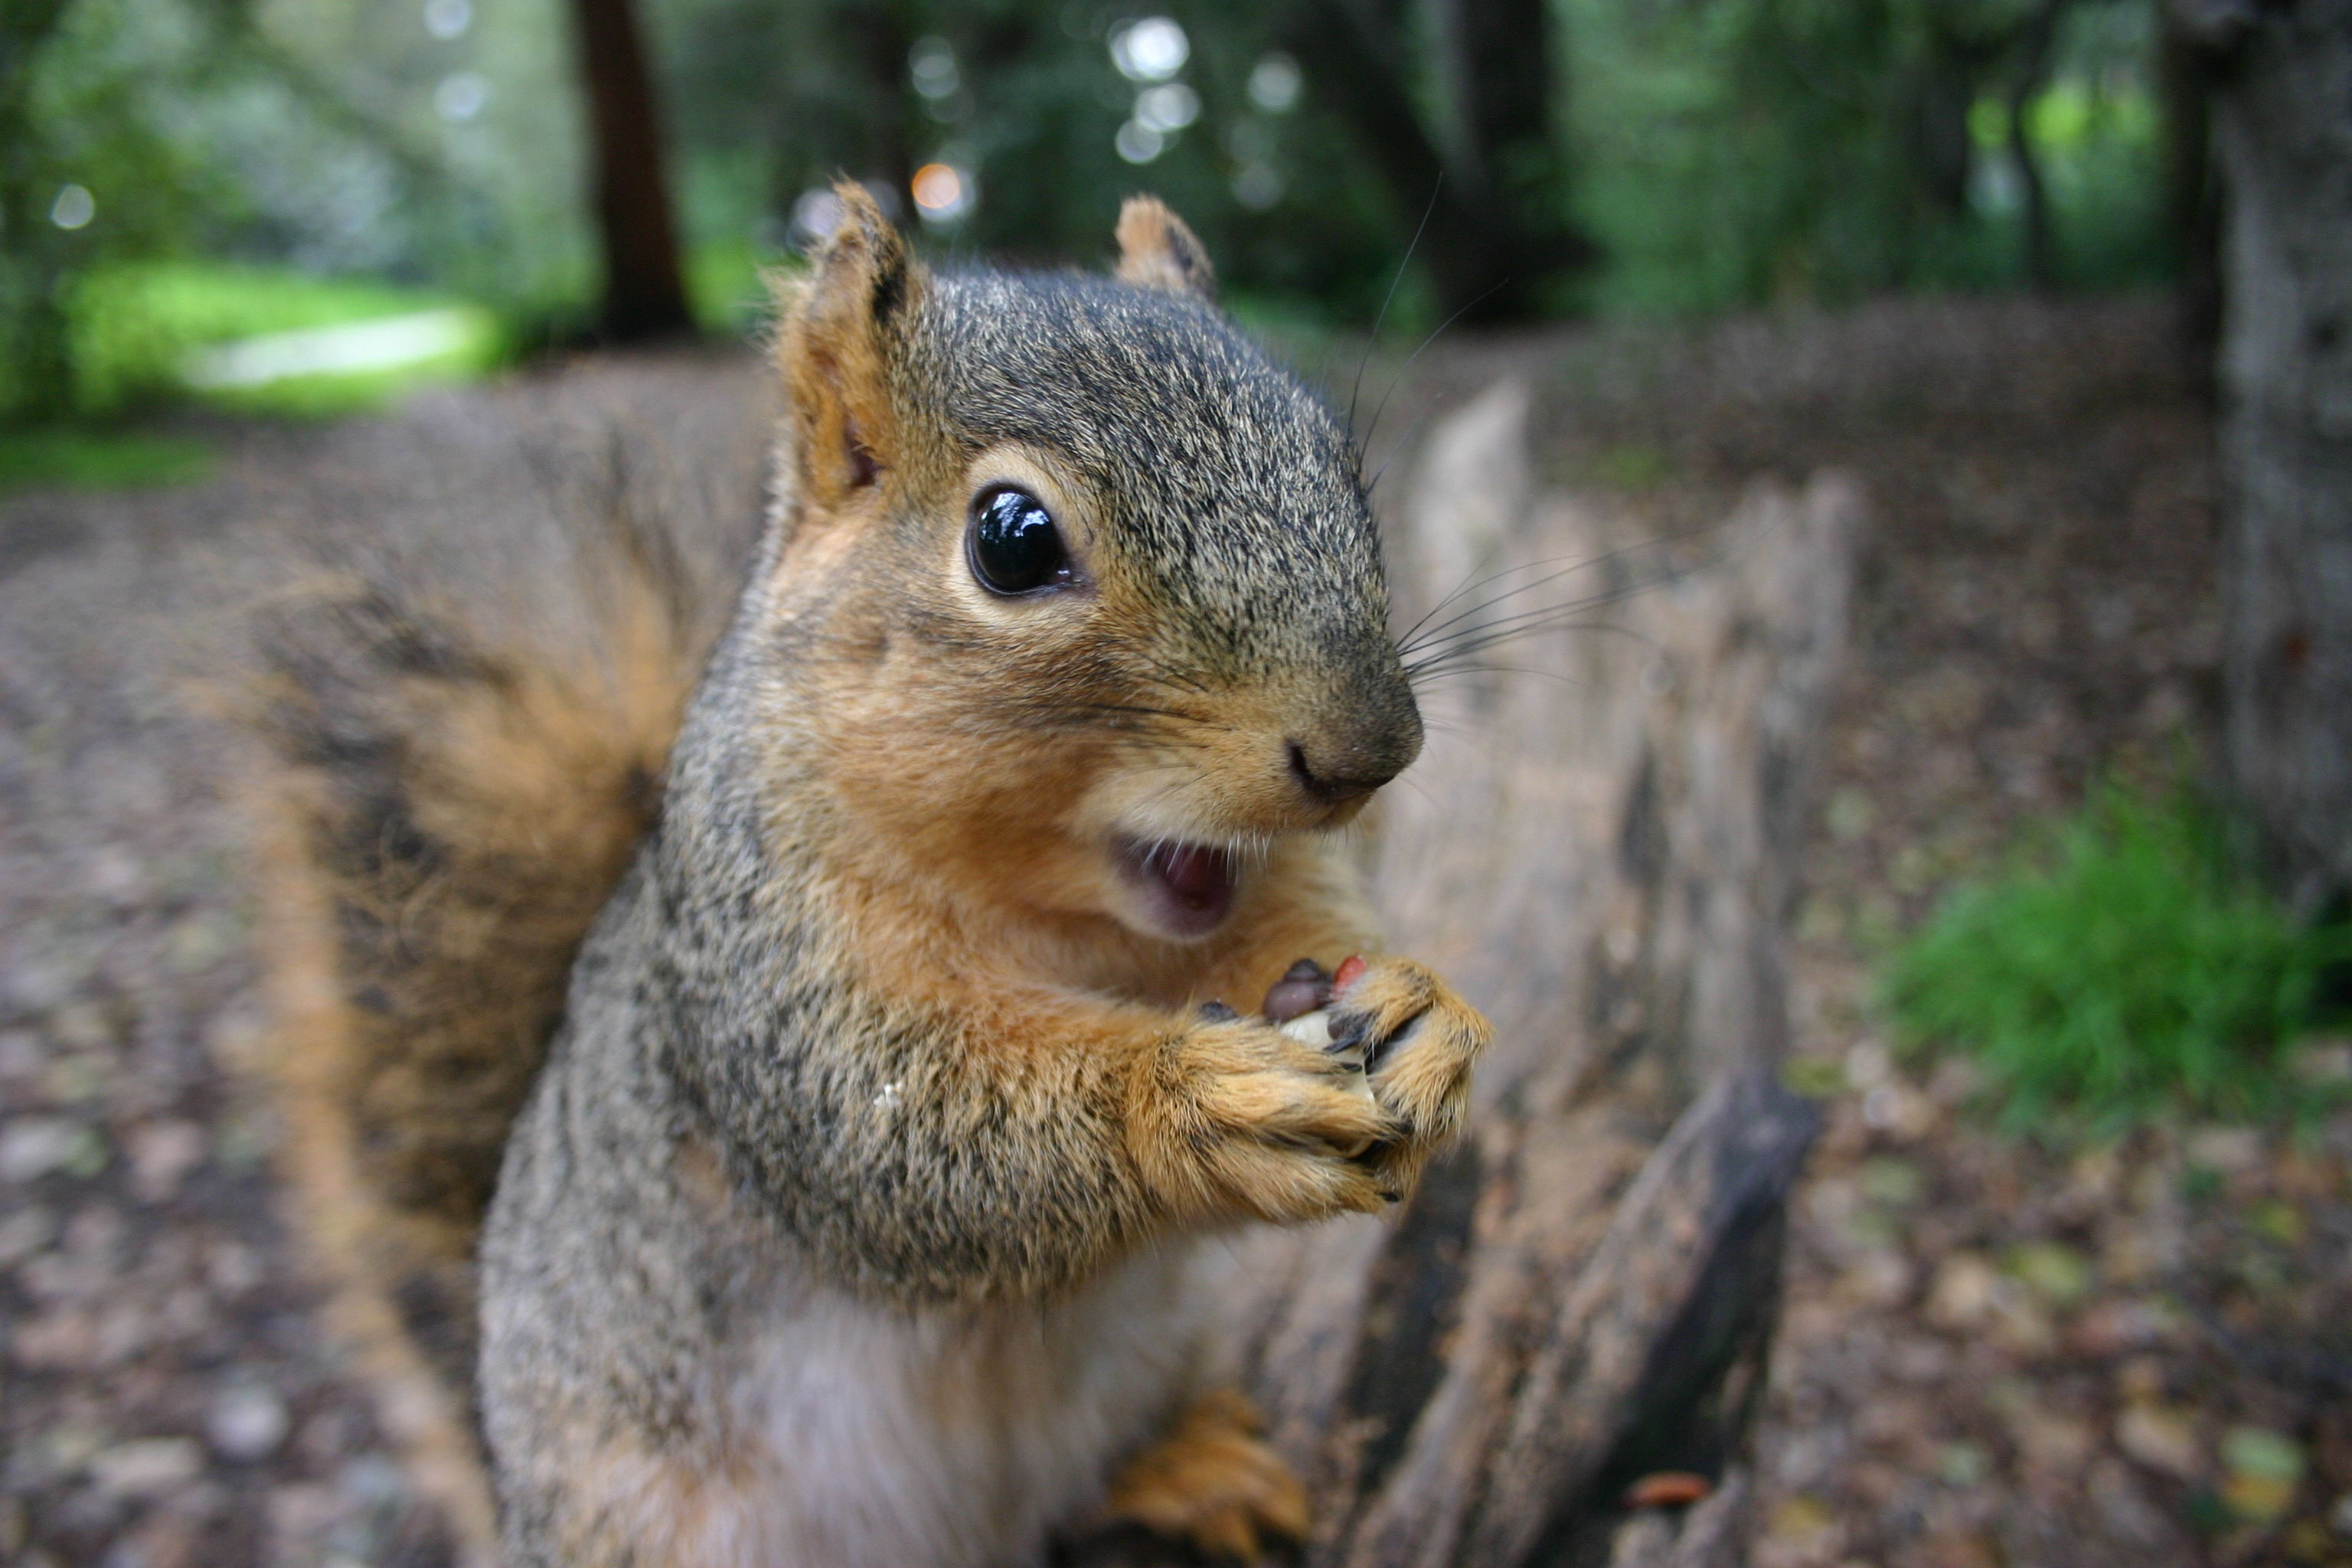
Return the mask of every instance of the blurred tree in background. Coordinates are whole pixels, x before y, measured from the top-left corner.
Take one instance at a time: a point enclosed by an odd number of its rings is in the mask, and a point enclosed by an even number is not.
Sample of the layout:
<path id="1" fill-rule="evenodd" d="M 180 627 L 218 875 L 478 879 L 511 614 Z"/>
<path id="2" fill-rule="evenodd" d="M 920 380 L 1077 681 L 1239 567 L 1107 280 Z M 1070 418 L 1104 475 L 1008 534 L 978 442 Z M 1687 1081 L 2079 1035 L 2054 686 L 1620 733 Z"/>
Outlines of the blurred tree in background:
<path id="1" fill-rule="evenodd" d="M 2352 916 L 2352 0 L 2281 0 L 2255 8 L 2208 0 L 2173 0 L 2174 16 L 2213 80 L 2214 145 L 2225 191 L 2224 271 L 2229 304 L 2221 367 L 2225 591 L 2224 740 L 2229 783 L 2260 837 L 2259 848 L 2278 888 L 2304 916 Z"/>
<path id="2" fill-rule="evenodd" d="M 641 32 L 630 0 L 573 0 L 572 12 L 593 153 L 593 211 L 604 272 L 598 332 L 610 342 L 642 341 L 688 333 L 694 327 L 684 284 L 660 115 Z"/>
<path id="3" fill-rule="evenodd" d="M 759 274 L 823 226 L 834 175 L 863 179 L 937 252 L 1055 264 L 1105 256 L 1118 201 L 1138 188 L 1162 193 L 1203 233 L 1244 314 L 1328 329 L 1369 324 L 1412 247 L 1390 322 L 1416 335 L 1450 318 L 1523 320 L 1600 311 L 1689 312 L 1906 288 L 2110 287 L 2161 279 L 2173 268 L 2153 0 L 1271 0 L 1258 5 L 1029 0 L 5 0 L 0 26 L 0 400 L 18 416 L 101 413 L 173 390 L 205 343 L 361 313 L 474 304 L 514 343 L 678 321 L 681 293 L 705 328 L 742 327 L 760 310 Z M 597 143 L 613 80 L 581 23 L 634 14 L 647 70 L 639 136 Z M 676 247 L 651 216 L 675 196 Z"/>
<path id="4" fill-rule="evenodd" d="M 1839 300 L 1889 288 L 2106 287 L 2158 280 L 2170 273 L 2151 7 L 2138 0 L 1656 0 L 1631 8 L 1612 0 L 1571 0 L 1571 29 L 1587 39 L 1584 202 L 1616 263 L 1601 291 L 1607 302 L 1686 310 L 1788 298 Z"/>

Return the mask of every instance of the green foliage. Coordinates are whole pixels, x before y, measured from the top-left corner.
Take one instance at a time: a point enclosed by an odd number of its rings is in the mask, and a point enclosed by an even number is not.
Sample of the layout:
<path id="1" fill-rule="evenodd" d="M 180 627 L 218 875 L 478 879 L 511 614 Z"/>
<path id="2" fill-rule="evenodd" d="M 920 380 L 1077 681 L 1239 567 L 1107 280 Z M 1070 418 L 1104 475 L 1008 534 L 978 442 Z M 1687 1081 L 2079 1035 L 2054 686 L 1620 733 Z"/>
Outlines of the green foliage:
<path id="1" fill-rule="evenodd" d="M 586 288 L 571 81 L 557 0 L 512 0 L 463 10 L 479 16 L 458 39 L 430 37 L 418 5 L 316 0 L 293 7 L 250 0 L 29 0 L 0 8 L 0 416 L 37 419 L 89 414 L 165 386 L 152 353 L 128 353 L 136 374 L 124 380 L 120 333 L 93 317 L 121 270 L 198 258 L 239 258 L 317 279 L 362 276 L 430 282 L 516 319 L 557 311 Z M 483 110 L 455 120 L 438 108 L 443 87 L 469 74 L 486 82 Z M 58 220 L 58 198 L 68 188 L 88 195 L 78 225 Z M 147 334 L 153 323 L 141 318 L 123 331 Z"/>
<path id="2" fill-rule="evenodd" d="M 935 251 L 1051 267 L 1107 257 L 1119 201 L 1146 188 L 1171 202 L 1209 245 L 1226 284 L 1260 298 L 1280 295 L 1327 326 L 1370 320 L 1420 213 L 1399 210 L 1310 79 L 1295 107 L 1274 112 L 1253 103 L 1246 85 L 1256 64 L 1278 49 L 1289 4 L 1244 7 L 1170 0 L 1150 6 L 1023 0 L 675 0 L 646 10 L 669 81 L 688 229 L 698 245 L 751 244 L 772 257 L 804 237 L 791 232 L 795 202 L 844 173 L 879 183 L 901 220 Z M 1108 43 L 1117 26 L 1156 11 L 1180 20 L 1192 51 L 1177 79 L 1198 96 L 1198 121 L 1166 136 L 1164 150 L 1142 164 L 1128 163 L 1114 145 L 1140 90 L 1114 67 Z M 956 222 L 923 223 L 906 198 L 907 174 L 937 160 L 976 177 L 978 205 Z M 949 60 L 949 90 L 919 91 L 909 64 L 919 46 Z M 1263 209 L 1244 202 L 1235 184 L 1251 168 L 1273 174 L 1280 195 Z"/>
<path id="3" fill-rule="evenodd" d="M 131 13 L 129 0 L 29 0 L 0 9 L 0 413 L 50 416 L 70 410 L 73 399 L 64 296 L 74 278 L 115 258 L 167 253 L 181 244 L 197 209 L 234 198 L 205 175 L 183 142 L 159 122 L 150 87 L 163 62 L 190 44 L 177 15 Z"/>
<path id="4" fill-rule="evenodd" d="M 411 297 L 476 300 L 504 322 L 509 342 L 559 342 L 585 322 L 594 288 L 579 87 L 564 0 L 19 0 L 0 13 L 0 416 L 54 421 L 169 395 L 192 346 L 292 319 L 324 295 L 289 279 L 396 279 Z M 640 0 L 664 102 L 697 317 L 715 331 L 751 331 L 765 309 L 760 273 L 793 255 L 796 204 L 841 172 L 877 181 L 931 252 L 1059 266 L 1105 259 L 1119 199 L 1145 188 L 1167 196 L 1203 236 L 1237 307 L 1310 338 L 1362 329 L 1381 308 L 1422 211 L 1379 177 L 1360 125 L 1310 68 L 1287 101 L 1252 90 L 1253 73 L 1304 45 L 1307 0 L 1244 7 L 1177 0 L 1143 6 L 1087 0 Z M 2021 53 L 2033 0 L 1552 0 L 1562 160 L 1499 175 L 1539 218 L 1547 202 L 1600 240 L 1604 264 L 1588 278 L 1555 278 L 1539 297 L 1561 310 L 1685 312 L 1908 288 L 2000 288 L 2020 281 L 2024 247 L 2008 107 L 2024 86 L 2026 140 L 2047 187 L 2058 282 L 2101 288 L 2164 275 L 2150 0 L 2072 0 L 2039 88 Z M 1150 88 L 1113 65 L 1116 29 L 1150 10 L 1181 21 L 1191 50 L 1174 83 L 1198 112 L 1137 164 L 1115 147 Z M 1433 0 L 1393 5 L 1404 97 L 1430 142 L 1459 150 L 1465 122 Z M 905 198 L 911 170 L 940 160 L 975 178 L 978 205 L 951 220 L 923 222 Z M 223 277 L 170 273 L 200 258 L 273 267 L 291 314 L 253 316 Z M 1431 278 L 1407 273 L 1385 320 L 1391 338 L 1414 342 L 1445 315 Z M 362 379 L 268 395 L 328 408 L 381 394 Z M 55 219 L 67 189 L 92 197 L 95 214 L 76 226 Z"/>
<path id="5" fill-rule="evenodd" d="M 1586 291 L 1589 302 L 1606 311 L 1685 313 L 1776 300 L 1843 300 L 1890 288 L 1995 289 L 2024 280 L 2023 191 L 2008 133 L 2010 96 L 2028 87 L 2027 142 L 2047 189 L 2058 285 L 2111 289 L 2164 276 L 2160 152 L 2154 105 L 2153 7 L 2143 0 L 2078 0 L 2066 10 L 2039 89 L 2025 79 L 2024 37 L 2034 8 L 2021 0 L 1701 0 L 1632 8 L 1600 0 L 1564 0 L 1570 16 L 1580 212 L 1612 259 Z"/>
<path id="6" fill-rule="evenodd" d="M 83 489 L 138 487 L 180 483 L 201 478 L 211 464 L 211 451 L 203 442 L 186 437 L 89 429 L 57 426 L 39 426 L 0 431 L 0 492 L 23 487 L 52 485 Z"/>
<path id="7" fill-rule="evenodd" d="M 1601 483 L 1618 489 L 1638 491 L 1654 489 L 1673 477 L 1673 460 L 1659 447 L 1641 443 L 1626 443 L 1610 447 L 1594 455 L 1591 473 Z"/>
<path id="8" fill-rule="evenodd" d="M 2163 281 L 2172 267 L 2162 206 L 2162 128 L 2155 96 L 2144 81 L 2077 77 L 2062 79 L 2028 106 L 2027 132 L 2039 153 L 2053 197 L 2054 226 L 2066 282 L 2084 288 L 2109 288 Z"/>
<path id="9" fill-rule="evenodd" d="M 748 239 L 707 242 L 691 247 L 686 258 L 686 286 L 700 329 L 720 336 L 750 337 L 771 316 L 772 276 L 798 268 L 799 258 L 773 256 Z"/>
<path id="10" fill-rule="evenodd" d="M 2006 875 L 1951 893 L 1922 929 L 1894 952 L 1882 973 L 1881 1002 L 1909 1047 L 1952 1047 L 1976 1058 L 2010 1127 L 2026 1129 L 2051 1118 L 2114 1126 L 2173 1104 L 2203 1115 L 2255 1116 L 2280 1106 L 2291 1091 L 2281 1057 L 2298 1031 L 2308 1027 L 2325 973 L 2352 960 L 2352 928 L 2301 929 L 2233 863 L 2218 814 L 2186 791 L 2157 799 L 2110 785 Z"/>

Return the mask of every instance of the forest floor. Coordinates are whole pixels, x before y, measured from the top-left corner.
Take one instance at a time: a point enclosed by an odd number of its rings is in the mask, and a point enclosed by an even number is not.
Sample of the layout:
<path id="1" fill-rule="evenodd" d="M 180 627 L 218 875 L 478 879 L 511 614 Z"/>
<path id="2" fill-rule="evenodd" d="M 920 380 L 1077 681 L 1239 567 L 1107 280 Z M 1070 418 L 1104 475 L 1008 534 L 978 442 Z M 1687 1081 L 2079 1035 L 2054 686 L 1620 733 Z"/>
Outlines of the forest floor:
<path id="1" fill-rule="evenodd" d="M 1788 1298 L 1759 1446 L 1762 1565 L 2352 1563 L 2352 1118 L 2304 1130 L 2166 1124 L 2102 1145 L 2047 1145 L 1991 1131 L 1959 1063 L 1897 1061 L 1867 1002 L 1872 957 L 1956 878 L 1991 864 L 2022 825 L 2069 808 L 2103 772 L 2158 778 L 2191 764 L 2212 705 L 2218 640 L 2211 434 L 2156 303 L 1905 302 L 1685 330 L 1617 329 L 1438 344 L 1385 416 L 1399 436 L 1503 374 L 1530 378 L 1545 478 L 1678 525 L 1709 522 L 1753 479 L 1846 468 L 1869 497 L 1850 658 L 1829 715 L 1798 920 L 1800 1082 L 1827 1098 L 1827 1129 L 1793 1208 Z M 442 395 L 397 419 L 326 430 L 257 430 L 238 437 L 205 484 L 135 494 L 24 493 L 0 500 L 0 1559 L 47 1567 L 434 1563 L 437 1547 L 350 1367 L 326 1334 L 267 1169 L 275 1123 L 239 1075 L 261 1037 L 247 903 L 237 883 L 236 774 L 188 692 L 233 596 L 221 574 L 260 515 L 285 529 L 414 472 L 435 431 L 527 416 L 530 383 Z M 656 377 L 689 374 L 756 407 L 745 365 L 588 367 L 624 394 L 663 396 Z M 2321 1044 L 2305 1065 L 2339 1070 L 2352 1046 Z"/>

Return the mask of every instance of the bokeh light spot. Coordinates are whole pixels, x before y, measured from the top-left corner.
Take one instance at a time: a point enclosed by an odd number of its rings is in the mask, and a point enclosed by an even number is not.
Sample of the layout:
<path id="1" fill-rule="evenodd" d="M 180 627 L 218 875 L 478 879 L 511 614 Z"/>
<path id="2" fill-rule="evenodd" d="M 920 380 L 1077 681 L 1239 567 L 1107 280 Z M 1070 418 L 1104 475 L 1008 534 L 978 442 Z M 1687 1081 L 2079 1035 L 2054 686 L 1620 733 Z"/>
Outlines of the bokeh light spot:
<path id="1" fill-rule="evenodd" d="M 456 122 L 469 121 L 480 114 L 489 97 L 488 83 L 479 73 L 461 70 L 444 78 L 434 93 L 436 109 L 444 119 Z"/>
<path id="2" fill-rule="evenodd" d="M 61 187 L 55 197 L 49 215 L 53 224 L 60 229 L 78 230 L 90 223 L 95 216 L 94 195 L 80 184 L 68 184 Z"/>
<path id="3" fill-rule="evenodd" d="M 1265 211 L 1278 204 L 1284 193 L 1284 183 L 1278 172 L 1264 163 L 1246 164 L 1234 175 L 1231 185 L 1235 201 L 1251 211 Z"/>
<path id="4" fill-rule="evenodd" d="M 1121 126 L 1115 139 L 1116 149 L 1122 160 L 1134 164 L 1147 163 L 1157 158 L 1165 148 L 1166 139 L 1161 132 L 1131 120 Z"/>
<path id="5" fill-rule="evenodd" d="M 970 211 L 975 200 L 974 184 L 969 173 L 944 163 L 931 163 L 918 169 L 910 183 L 911 195 L 921 217 L 929 222 L 943 222 L 960 218 Z"/>
<path id="6" fill-rule="evenodd" d="M 1296 105 L 1302 87 L 1302 74 L 1297 61 L 1287 54 L 1276 52 L 1263 56 L 1254 67 L 1248 79 L 1247 92 L 1252 104 L 1265 112 L 1285 113 Z"/>
<path id="7" fill-rule="evenodd" d="M 912 85 L 919 96 L 935 102 L 952 96 L 961 85 L 960 69 L 952 47 L 944 38 L 930 35 L 916 41 L 909 52 L 909 73 Z"/>
<path id="8" fill-rule="evenodd" d="M 1170 16 L 1149 16 L 1129 24 L 1114 33 L 1109 43 L 1112 58 L 1118 69 L 1131 81 L 1165 81 L 1181 69 L 1190 56 L 1190 42 L 1181 26 Z"/>
<path id="9" fill-rule="evenodd" d="M 1132 117 L 1139 125 L 1163 134 L 1180 130 L 1192 123 L 1200 116 L 1201 101 L 1196 91 L 1181 82 L 1163 84 L 1146 89 L 1138 94 Z"/>

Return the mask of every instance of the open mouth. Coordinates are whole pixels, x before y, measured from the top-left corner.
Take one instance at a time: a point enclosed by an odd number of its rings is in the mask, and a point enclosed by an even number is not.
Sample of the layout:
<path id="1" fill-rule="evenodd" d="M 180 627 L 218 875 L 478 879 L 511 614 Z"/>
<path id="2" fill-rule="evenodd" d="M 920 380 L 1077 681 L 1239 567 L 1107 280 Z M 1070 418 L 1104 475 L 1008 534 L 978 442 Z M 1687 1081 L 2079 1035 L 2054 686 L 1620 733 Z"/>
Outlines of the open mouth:
<path id="1" fill-rule="evenodd" d="M 1124 877 L 1142 892 L 1157 927 L 1169 935 L 1181 937 L 1202 936 L 1217 928 L 1231 910 L 1237 887 L 1238 868 L 1235 856 L 1227 849 L 1207 845 L 1161 841 L 1150 846 L 1122 838 L 1114 847 Z"/>

